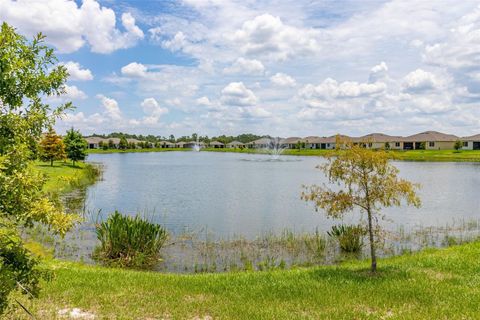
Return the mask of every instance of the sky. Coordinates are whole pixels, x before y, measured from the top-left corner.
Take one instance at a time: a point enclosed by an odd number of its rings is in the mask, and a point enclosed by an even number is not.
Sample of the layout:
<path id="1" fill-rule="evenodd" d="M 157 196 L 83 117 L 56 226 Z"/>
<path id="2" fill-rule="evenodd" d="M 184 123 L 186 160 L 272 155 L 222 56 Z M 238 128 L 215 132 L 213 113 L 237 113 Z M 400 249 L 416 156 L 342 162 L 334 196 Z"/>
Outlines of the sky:
<path id="1" fill-rule="evenodd" d="M 40 31 L 47 36 L 47 43 L 55 48 L 59 62 L 70 72 L 65 95 L 46 99 L 53 105 L 72 100 L 77 109 L 67 113 L 55 126 L 62 133 L 72 126 L 87 134 L 118 131 L 165 136 L 198 134 L 213 136 L 222 134 L 235 135 L 247 132 L 280 136 L 332 135 L 338 133 L 357 135 L 379 132 L 395 135 L 406 135 L 428 130 L 435 130 L 464 136 L 480 133 L 480 1 L 427 1 L 394 0 L 390 1 L 248 0 L 88 0 L 78 1 L 56 0 L 0 0 L 0 19 L 15 27 L 21 34 L 30 37 Z"/>

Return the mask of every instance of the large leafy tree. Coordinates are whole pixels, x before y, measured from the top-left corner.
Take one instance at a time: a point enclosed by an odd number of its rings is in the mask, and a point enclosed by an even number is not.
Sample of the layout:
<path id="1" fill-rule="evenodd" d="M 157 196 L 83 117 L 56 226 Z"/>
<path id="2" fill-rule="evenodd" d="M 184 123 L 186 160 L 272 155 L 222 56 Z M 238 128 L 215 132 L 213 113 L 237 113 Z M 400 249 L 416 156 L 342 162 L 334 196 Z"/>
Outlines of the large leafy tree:
<path id="1" fill-rule="evenodd" d="M 45 134 L 40 142 L 39 151 L 40 151 L 39 156 L 42 161 L 49 162 L 52 167 L 55 160 L 63 160 L 66 158 L 65 147 L 64 143 L 61 137 L 57 135 L 53 128 L 50 128 L 48 132 Z"/>
<path id="2" fill-rule="evenodd" d="M 36 270 L 36 261 L 25 248 L 19 235 L 21 228 L 30 227 L 35 223 L 46 224 L 51 230 L 63 235 L 74 223 L 75 217 L 64 213 L 61 209 L 46 197 L 42 190 L 46 178 L 34 168 L 32 161 L 32 147 L 40 140 L 42 132 L 53 125 L 55 119 L 71 106 L 70 102 L 53 108 L 42 101 L 42 97 L 64 94 L 64 85 L 68 74 L 64 67 L 58 66 L 53 51 L 44 44 L 44 36 L 40 33 L 30 41 L 20 35 L 9 24 L 3 23 L 0 28 L 0 280 L 0 315 L 4 310 L 9 293 L 17 288 L 36 294 L 39 274 Z"/>
<path id="3" fill-rule="evenodd" d="M 382 217 L 381 208 L 401 205 L 403 199 L 408 205 L 420 206 L 420 200 L 416 193 L 418 186 L 398 177 L 399 170 L 389 163 L 386 151 L 375 151 L 345 142 L 341 145 L 346 149 L 338 151 L 336 155 L 329 157 L 326 164 L 318 166 L 325 174 L 331 183 L 337 186 L 334 190 L 326 185 L 320 186 L 316 185 L 308 186 L 302 194 L 302 198 L 307 201 L 312 201 L 317 209 L 323 209 L 328 217 L 335 218 L 342 218 L 345 213 L 352 211 L 356 208 L 366 215 L 368 235 L 369 235 L 371 262 L 371 269 L 374 273 L 377 269 L 376 248 L 376 236 L 380 228 L 377 218 Z"/>
<path id="4" fill-rule="evenodd" d="M 72 128 L 68 130 L 63 140 L 65 145 L 67 156 L 71 161 L 72 159 L 74 166 L 76 161 L 86 160 L 85 159 L 87 155 L 87 143 L 80 132 Z"/>

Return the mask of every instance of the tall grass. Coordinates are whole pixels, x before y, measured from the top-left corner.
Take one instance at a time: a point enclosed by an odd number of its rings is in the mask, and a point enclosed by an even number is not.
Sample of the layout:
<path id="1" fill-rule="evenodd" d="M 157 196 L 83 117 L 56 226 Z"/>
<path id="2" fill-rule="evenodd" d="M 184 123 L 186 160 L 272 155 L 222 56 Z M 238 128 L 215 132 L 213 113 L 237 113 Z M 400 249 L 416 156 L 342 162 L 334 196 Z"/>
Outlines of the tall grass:
<path id="1" fill-rule="evenodd" d="M 98 261 L 106 265 L 119 267 L 138 268 L 143 269 L 152 267 L 159 261 L 160 255 L 160 251 L 164 244 L 167 238 L 167 232 L 161 225 L 150 222 L 138 216 L 133 217 L 125 216 L 116 211 L 106 220 L 96 226 L 96 234 L 100 244 L 94 251 L 93 258 Z"/>
<path id="2" fill-rule="evenodd" d="M 340 248 L 343 252 L 352 253 L 357 253 L 361 252 L 363 245 L 363 238 L 366 232 L 362 226 L 358 225 L 345 225 L 336 225 L 332 226 L 331 231 L 326 232 L 329 236 L 338 240 Z"/>

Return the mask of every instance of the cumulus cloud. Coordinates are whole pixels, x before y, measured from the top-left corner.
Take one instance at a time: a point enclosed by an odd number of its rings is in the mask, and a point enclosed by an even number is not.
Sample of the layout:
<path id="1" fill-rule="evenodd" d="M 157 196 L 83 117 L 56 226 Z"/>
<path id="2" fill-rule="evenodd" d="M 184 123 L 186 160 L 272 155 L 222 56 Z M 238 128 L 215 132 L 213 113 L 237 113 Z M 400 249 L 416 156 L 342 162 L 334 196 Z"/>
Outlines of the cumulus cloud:
<path id="1" fill-rule="evenodd" d="M 156 100 L 157 99 L 151 98 L 145 98 L 141 104 L 143 111 L 147 114 L 160 117 L 160 116 L 169 112 L 168 108 L 161 107 Z"/>
<path id="2" fill-rule="evenodd" d="M 271 77 L 270 76 L 270 81 L 274 84 L 278 86 L 285 87 L 292 87 L 296 86 L 296 81 L 290 76 L 286 74 L 282 73 L 276 73 L 276 74 Z"/>
<path id="3" fill-rule="evenodd" d="M 118 105 L 118 103 L 115 99 L 107 97 L 101 94 L 100 94 L 96 97 L 100 100 L 102 108 L 104 109 L 104 114 L 108 117 L 114 120 L 121 120 L 122 118 L 122 113 Z"/>
<path id="4" fill-rule="evenodd" d="M 382 82 L 368 83 L 361 83 L 353 81 L 347 81 L 340 83 L 333 79 L 327 78 L 320 84 L 316 86 L 311 84 L 305 86 L 299 91 L 300 96 L 308 98 L 314 98 L 326 100 L 326 99 L 351 98 L 374 95 L 384 92 L 386 89 L 386 84 Z"/>
<path id="5" fill-rule="evenodd" d="M 147 67 L 140 63 L 134 62 L 122 67 L 121 70 L 122 75 L 124 75 L 130 77 L 137 77 L 141 78 L 146 76 L 147 71 Z"/>
<path id="6" fill-rule="evenodd" d="M 226 87 L 222 89 L 221 96 L 221 102 L 226 105 L 235 106 L 254 106 L 257 102 L 257 98 L 254 93 L 243 84 L 243 82 L 230 82 Z"/>
<path id="7" fill-rule="evenodd" d="M 439 79 L 432 73 L 425 71 L 421 69 L 416 70 L 406 75 L 403 81 L 403 87 L 405 91 L 412 92 L 419 92 L 431 90 L 438 88 L 441 84 Z"/>
<path id="8" fill-rule="evenodd" d="M 318 50 L 318 43 L 316 39 L 319 32 L 312 29 L 304 28 L 299 28 L 284 24 L 280 18 L 267 14 L 262 14 L 251 20 L 244 22 L 241 28 L 235 32 L 234 41 L 240 43 L 242 51 L 247 55 L 264 56 L 270 57 L 277 60 L 284 60 L 295 55 L 311 54 Z"/>
<path id="9" fill-rule="evenodd" d="M 86 81 L 93 80 L 93 76 L 92 72 L 88 69 L 82 69 L 81 65 L 78 62 L 68 61 L 69 62 L 61 63 L 67 70 L 69 74 L 69 76 L 68 80 L 77 81 Z"/>
<path id="10" fill-rule="evenodd" d="M 264 74 L 265 68 L 261 61 L 254 59 L 251 60 L 240 57 L 229 67 L 223 69 L 224 73 L 229 74 L 236 74 L 255 75 L 259 75 Z"/>
<path id="11" fill-rule="evenodd" d="M 0 19 L 9 23 L 18 28 L 21 33 L 31 36 L 39 31 L 47 35 L 47 41 L 64 53 L 74 52 L 88 43 L 92 52 L 103 53 L 110 53 L 116 50 L 128 48 L 133 46 L 144 37 L 143 31 L 136 25 L 134 17 L 129 13 L 122 13 L 121 22 L 124 32 L 117 28 L 115 12 L 109 8 L 102 6 L 95 0 L 84 0 L 80 7 L 75 1 L 61 0 L 40 1 L 34 0 L 5 0 L 0 2 Z"/>
<path id="12" fill-rule="evenodd" d="M 75 86 L 74 85 L 70 86 L 69 85 L 65 85 L 65 94 L 61 97 L 67 100 L 82 100 L 87 98 L 87 96 L 83 91 L 79 89 Z"/>

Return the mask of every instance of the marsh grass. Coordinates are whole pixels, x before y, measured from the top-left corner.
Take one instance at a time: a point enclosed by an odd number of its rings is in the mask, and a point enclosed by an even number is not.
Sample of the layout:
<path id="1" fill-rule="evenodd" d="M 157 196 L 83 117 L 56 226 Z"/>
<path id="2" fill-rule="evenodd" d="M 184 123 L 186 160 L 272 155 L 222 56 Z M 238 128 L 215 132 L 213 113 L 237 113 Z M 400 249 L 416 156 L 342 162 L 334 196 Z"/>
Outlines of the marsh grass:
<path id="1" fill-rule="evenodd" d="M 125 216 L 116 211 L 105 221 L 100 223 L 96 227 L 96 233 L 99 244 L 95 249 L 93 257 L 96 261 L 108 266 L 136 268 L 145 269 L 149 268 L 158 263 L 160 256 L 160 252 L 167 239 L 167 231 L 160 225 L 149 221 L 139 216 Z"/>

